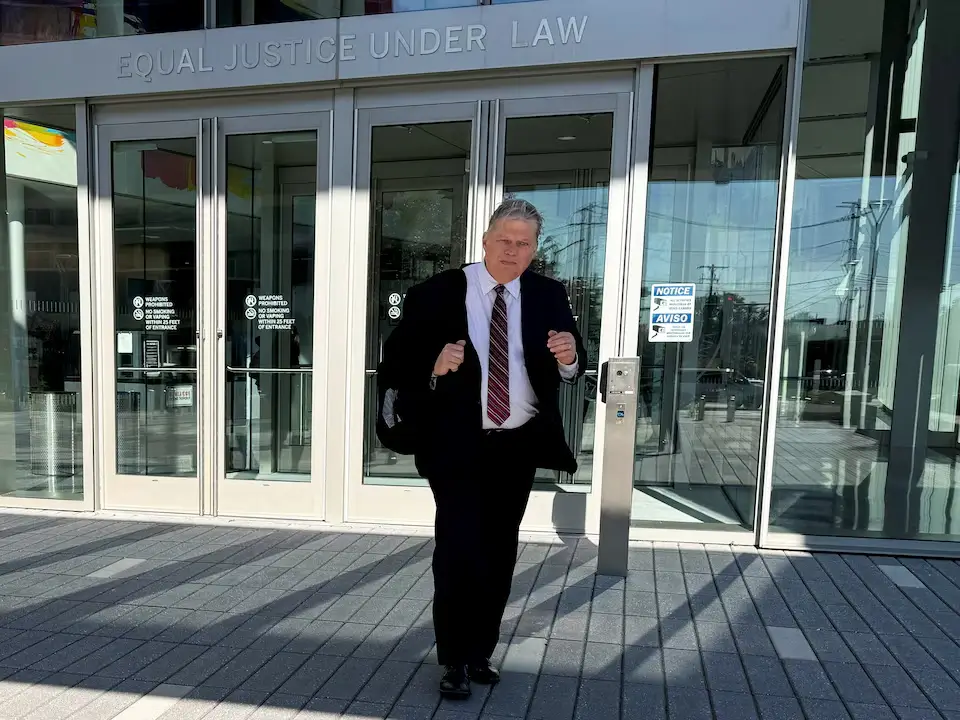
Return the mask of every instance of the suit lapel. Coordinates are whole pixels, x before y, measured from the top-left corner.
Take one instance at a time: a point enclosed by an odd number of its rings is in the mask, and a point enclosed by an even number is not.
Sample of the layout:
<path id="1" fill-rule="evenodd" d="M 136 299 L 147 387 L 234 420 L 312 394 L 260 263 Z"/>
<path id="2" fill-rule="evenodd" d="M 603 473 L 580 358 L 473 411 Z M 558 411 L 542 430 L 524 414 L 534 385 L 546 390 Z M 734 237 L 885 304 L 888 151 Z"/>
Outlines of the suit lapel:
<path id="1" fill-rule="evenodd" d="M 530 271 L 526 271 L 520 278 L 521 286 L 521 326 L 525 363 L 529 376 L 533 377 L 531 361 L 537 357 L 540 349 L 541 339 L 537 335 L 537 324 L 533 318 L 540 317 L 539 308 L 539 298 L 535 288 L 534 277 Z"/>

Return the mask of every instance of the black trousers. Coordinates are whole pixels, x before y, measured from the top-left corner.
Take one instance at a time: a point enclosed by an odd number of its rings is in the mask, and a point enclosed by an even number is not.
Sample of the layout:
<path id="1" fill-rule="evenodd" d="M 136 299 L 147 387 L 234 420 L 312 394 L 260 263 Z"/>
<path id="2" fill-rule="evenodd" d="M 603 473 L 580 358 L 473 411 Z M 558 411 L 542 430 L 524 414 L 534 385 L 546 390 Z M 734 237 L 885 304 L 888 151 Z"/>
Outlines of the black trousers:
<path id="1" fill-rule="evenodd" d="M 477 457 L 463 458 L 460 469 L 429 480 L 437 506 L 435 528 L 436 546 L 433 557 L 434 595 L 433 614 L 440 665 L 463 664 L 490 659 L 496 647 L 503 615 L 510 595 L 518 548 L 518 532 L 532 488 L 535 468 L 525 459 L 528 449 L 523 428 L 485 434 Z"/>

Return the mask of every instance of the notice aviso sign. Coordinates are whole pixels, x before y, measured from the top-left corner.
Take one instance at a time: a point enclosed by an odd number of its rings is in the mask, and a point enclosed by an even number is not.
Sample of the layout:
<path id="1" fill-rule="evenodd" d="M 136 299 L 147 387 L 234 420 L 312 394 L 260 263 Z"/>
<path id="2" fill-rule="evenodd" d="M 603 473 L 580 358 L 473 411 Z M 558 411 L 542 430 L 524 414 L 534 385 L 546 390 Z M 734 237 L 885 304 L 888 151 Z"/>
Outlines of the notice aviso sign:
<path id="1" fill-rule="evenodd" d="M 318 37 L 304 37 L 291 40 L 232 43 L 229 47 L 216 49 L 206 46 L 161 48 L 152 52 L 124 53 L 118 57 L 117 78 L 138 78 L 144 82 L 152 82 L 154 77 L 219 71 L 252 70 L 259 67 L 278 68 L 312 64 L 349 63 L 365 53 L 374 59 L 387 61 L 404 57 L 486 52 L 488 44 L 488 28 L 484 23 L 439 27 L 422 27 L 418 29 L 374 31 L 363 37 L 343 33 Z M 588 20 L 588 15 L 544 18 L 537 22 L 527 23 L 515 20 L 511 24 L 510 47 L 514 49 L 576 45 L 582 43 Z"/>
<path id="2" fill-rule="evenodd" d="M 651 301 L 648 340 L 652 342 L 669 342 L 686 343 L 692 341 L 695 310 L 696 285 L 692 283 L 654 283 L 651 289 Z"/>

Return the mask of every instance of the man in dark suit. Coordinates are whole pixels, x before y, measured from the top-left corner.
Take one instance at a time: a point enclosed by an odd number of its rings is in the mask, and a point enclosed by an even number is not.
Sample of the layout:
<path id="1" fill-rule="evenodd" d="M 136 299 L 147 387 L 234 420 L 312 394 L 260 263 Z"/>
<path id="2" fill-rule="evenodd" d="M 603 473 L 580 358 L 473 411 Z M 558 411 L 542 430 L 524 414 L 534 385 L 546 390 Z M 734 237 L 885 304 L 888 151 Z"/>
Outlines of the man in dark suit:
<path id="1" fill-rule="evenodd" d="M 388 353 L 403 359 L 401 391 L 416 432 L 416 462 L 419 473 L 428 480 L 436 502 L 436 547 L 433 560 L 435 587 L 433 611 L 439 661 L 445 668 L 440 687 L 441 695 L 452 698 L 468 697 L 471 683 L 494 684 L 500 675 L 490 661 L 498 641 L 501 621 L 510 594 L 518 547 L 518 534 L 537 468 L 575 472 L 578 464 L 565 439 L 557 398 L 560 382 L 576 382 L 585 369 L 585 353 L 563 284 L 528 270 L 536 252 L 543 218 L 533 205 L 523 200 L 507 200 L 494 212 L 483 238 L 484 262 L 444 272 L 407 291 L 403 319 L 389 341 Z"/>

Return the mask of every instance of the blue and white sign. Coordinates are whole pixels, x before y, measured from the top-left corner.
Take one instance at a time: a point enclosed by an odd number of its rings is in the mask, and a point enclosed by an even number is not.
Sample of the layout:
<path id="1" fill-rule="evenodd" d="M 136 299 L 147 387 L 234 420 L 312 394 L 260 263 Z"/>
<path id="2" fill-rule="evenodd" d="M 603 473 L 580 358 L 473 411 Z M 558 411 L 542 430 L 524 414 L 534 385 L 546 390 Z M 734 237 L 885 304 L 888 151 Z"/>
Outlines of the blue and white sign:
<path id="1" fill-rule="evenodd" d="M 696 286 L 692 283 L 662 283 L 652 285 L 651 296 L 650 321 L 648 328 L 648 338 L 650 342 L 670 342 L 683 343 L 692 341 L 695 310 L 695 300 Z"/>

